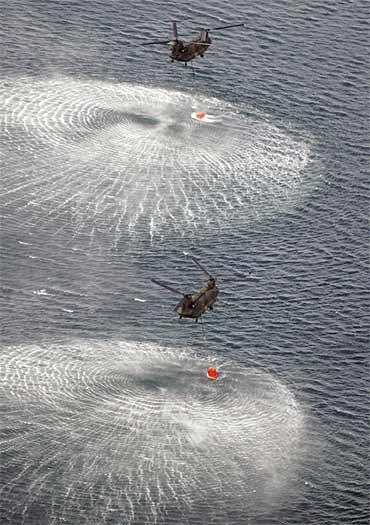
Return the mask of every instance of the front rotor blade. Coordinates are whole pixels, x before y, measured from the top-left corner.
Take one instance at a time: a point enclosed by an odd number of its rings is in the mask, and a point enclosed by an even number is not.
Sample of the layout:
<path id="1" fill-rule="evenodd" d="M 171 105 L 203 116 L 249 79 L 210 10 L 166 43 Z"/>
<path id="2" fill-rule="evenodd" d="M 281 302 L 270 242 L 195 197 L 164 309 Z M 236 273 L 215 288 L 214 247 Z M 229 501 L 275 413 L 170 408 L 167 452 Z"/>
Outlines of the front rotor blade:
<path id="1" fill-rule="evenodd" d="M 174 22 L 172 22 L 173 36 L 176 41 L 178 38 L 177 24 L 174 20 Z"/>
<path id="2" fill-rule="evenodd" d="M 210 31 L 220 30 L 224 29 L 243 26 L 246 24 L 242 23 L 238 23 L 240 24 L 235 24 L 223 26 L 215 27 L 208 30 Z"/>
<path id="3" fill-rule="evenodd" d="M 156 284 L 176 294 L 178 294 L 184 296 L 184 294 L 178 290 L 168 285 L 157 280 L 153 278 L 152 277 L 151 281 Z"/>
<path id="4" fill-rule="evenodd" d="M 211 276 L 209 273 L 200 263 L 194 256 L 190 256 L 194 263 L 198 265 L 198 266 L 206 275 L 210 280 Z"/>
<path id="5" fill-rule="evenodd" d="M 165 41 L 157 41 L 147 42 L 139 44 L 139 45 L 144 46 L 149 45 L 166 44 L 168 44 L 172 42 L 172 40 L 167 40 Z"/>

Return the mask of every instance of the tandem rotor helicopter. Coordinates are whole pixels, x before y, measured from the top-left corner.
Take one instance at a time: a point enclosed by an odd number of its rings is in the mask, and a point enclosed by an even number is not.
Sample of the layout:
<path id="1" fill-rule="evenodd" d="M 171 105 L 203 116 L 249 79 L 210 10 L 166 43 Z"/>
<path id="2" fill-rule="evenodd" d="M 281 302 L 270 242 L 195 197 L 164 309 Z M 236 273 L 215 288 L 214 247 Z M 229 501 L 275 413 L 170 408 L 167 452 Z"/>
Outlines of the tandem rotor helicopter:
<path id="1" fill-rule="evenodd" d="M 193 319 L 197 322 L 200 317 L 209 310 L 213 311 L 213 304 L 216 302 L 219 291 L 217 286 L 216 281 L 200 263 L 195 257 L 191 256 L 191 258 L 196 265 L 202 270 L 207 277 L 208 280 L 206 286 L 202 287 L 198 292 L 187 294 L 185 294 L 175 288 L 155 279 L 151 279 L 152 282 L 176 294 L 184 296 L 176 306 L 174 310 L 178 314 L 180 318 L 189 318 Z"/>
<path id="2" fill-rule="evenodd" d="M 172 21 L 173 38 L 169 40 L 164 40 L 145 42 L 139 45 L 144 46 L 162 44 L 170 44 L 171 48 L 170 54 L 171 62 L 177 61 L 182 62 L 187 66 L 187 63 L 198 57 L 203 57 L 212 42 L 209 36 L 210 31 L 214 31 L 243 26 L 246 24 L 242 23 L 234 24 L 205 29 L 202 29 L 198 37 L 195 38 L 188 43 L 178 39 L 177 23 Z"/>

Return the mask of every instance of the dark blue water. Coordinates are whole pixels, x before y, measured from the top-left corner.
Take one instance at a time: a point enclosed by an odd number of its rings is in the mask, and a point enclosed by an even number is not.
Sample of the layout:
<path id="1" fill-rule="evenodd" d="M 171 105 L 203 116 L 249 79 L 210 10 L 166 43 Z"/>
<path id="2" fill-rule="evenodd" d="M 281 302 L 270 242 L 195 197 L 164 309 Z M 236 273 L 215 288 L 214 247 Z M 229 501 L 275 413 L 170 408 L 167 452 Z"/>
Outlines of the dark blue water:
<path id="1" fill-rule="evenodd" d="M 329 524 L 368 524 L 369 424 L 368 159 L 368 7 L 365 2 L 245 3 L 150 4 L 16 1 L 2 6 L 0 116 L 2 344 L 0 358 L 0 522 L 11 524 Z M 218 279 L 220 295 L 214 311 L 205 314 L 203 324 L 177 320 L 173 311 L 177 297 L 149 282 L 153 276 L 187 292 L 200 286 L 204 277 L 184 251 L 196 255 Z M 139 42 L 170 36 L 171 20 L 178 20 L 180 37 L 190 38 L 198 29 L 245 21 L 247 27 L 211 34 L 213 43 L 204 58 L 194 61 L 194 70 L 169 62 L 166 47 L 139 47 Z M 208 365 L 220 366 L 221 380 L 210 384 L 205 374 Z M 203 109 L 215 121 L 201 124 L 191 119 L 191 113 Z"/>

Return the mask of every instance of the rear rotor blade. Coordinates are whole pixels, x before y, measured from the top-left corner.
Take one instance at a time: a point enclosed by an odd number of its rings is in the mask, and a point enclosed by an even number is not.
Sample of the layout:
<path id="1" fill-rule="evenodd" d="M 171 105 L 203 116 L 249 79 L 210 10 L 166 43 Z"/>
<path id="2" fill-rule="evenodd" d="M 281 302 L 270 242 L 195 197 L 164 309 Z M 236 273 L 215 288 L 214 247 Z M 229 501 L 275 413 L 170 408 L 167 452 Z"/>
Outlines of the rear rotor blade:
<path id="1" fill-rule="evenodd" d="M 184 296 L 184 294 L 178 290 L 168 285 L 157 280 L 153 278 L 152 277 L 151 281 L 156 284 L 174 293 L 179 295 Z"/>

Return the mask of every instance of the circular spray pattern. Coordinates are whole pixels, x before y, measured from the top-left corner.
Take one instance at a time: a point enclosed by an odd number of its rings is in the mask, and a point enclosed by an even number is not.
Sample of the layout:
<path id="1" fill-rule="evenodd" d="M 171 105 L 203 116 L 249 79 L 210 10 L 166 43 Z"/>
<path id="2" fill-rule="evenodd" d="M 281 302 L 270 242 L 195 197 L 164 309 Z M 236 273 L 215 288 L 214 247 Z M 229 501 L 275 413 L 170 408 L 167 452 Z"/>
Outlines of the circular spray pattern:
<path id="1" fill-rule="evenodd" d="M 0 357 L 0 392 L 2 419 L 0 442 L 1 495 L 3 519 L 15 522 L 19 517 L 27 524 L 42 506 L 48 523 L 71 522 L 71 516 L 80 523 L 165 523 L 167 514 L 177 523 L 227 523 L 238 508 L 238 519 L 246 518 L 282 500 L 288 482 L 292 481 L 304 429 L 304 420 L 301 409 L 288 389 L 269 374 L 256 369 L 243 368 L 232 362 L 224 363 L 219 381 L 208 381 L 206 371 L 214 356 L 198 356 L 188 350 L 176 350 L 150 345 L 116 342 L 72 342 L 67 344 L 41 345 L 5 348 Z"/>
<path id="2" fill-rule="evenodd" d="M 154 236 L 172 232 L 181 235 L 241 218 L 251 220 L 271 214 L 291 204 L 299 196 L 304 169 L 309 159 L 309 146 L 305 142 L 292 138 L 289 133 L 267 122 L 266 118 L 248 115 L 240 108 L 216 99 L 163 89 L 95 81 L 77 81 L 66 79 L 39 81 L 23 79 L 3 84 L 0 90 L 1 105 L 0 130 L 5 162 L 1 198 L 3 209 L 10 216 L 16 211 L 18 219 L 26 229 L 45 228 L 52 222 L 54 231 L 66 230 L 73 238 L 83 234 L 91 238 L 99 232 L 109 235 L 117 242 L 122 234 L 144 231 Z M 198 122 L 191 118 L 192 112 L 200 110 L 213 117 L 210 122 Z"/>

